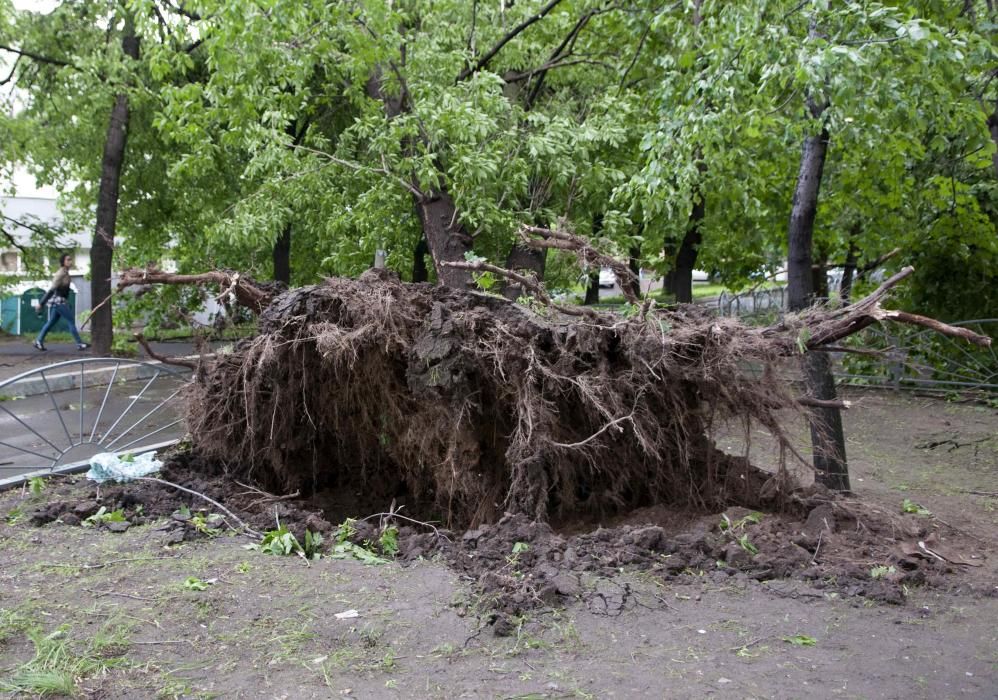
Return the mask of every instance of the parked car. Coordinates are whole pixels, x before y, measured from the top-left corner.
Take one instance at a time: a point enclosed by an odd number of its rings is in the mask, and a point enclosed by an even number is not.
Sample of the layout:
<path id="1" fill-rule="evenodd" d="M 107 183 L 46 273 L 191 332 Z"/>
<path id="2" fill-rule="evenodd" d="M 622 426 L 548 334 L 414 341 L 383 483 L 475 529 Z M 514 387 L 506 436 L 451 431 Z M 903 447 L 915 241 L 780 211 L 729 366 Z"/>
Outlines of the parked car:
<path id="1" fill-rule="evenodd" d="M 599 275 L 599 287 L 604 288 L 611 288 L 615 286 L 616 282 L 616 277 L 610 268 L 601 268 Z"/>

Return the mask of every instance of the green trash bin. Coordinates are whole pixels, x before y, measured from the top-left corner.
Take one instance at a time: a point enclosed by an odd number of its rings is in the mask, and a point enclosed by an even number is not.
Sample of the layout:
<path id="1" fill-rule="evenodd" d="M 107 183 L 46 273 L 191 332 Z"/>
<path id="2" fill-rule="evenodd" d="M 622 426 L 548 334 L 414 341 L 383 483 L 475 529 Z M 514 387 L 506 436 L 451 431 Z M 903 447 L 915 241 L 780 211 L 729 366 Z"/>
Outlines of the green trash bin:
<path id="1" fill-rule="evenodd" d="M 20 302 L 19 294 L 3 298 L 0 302 L 0 327 L 4 333 L 15 335 L 19 333 L 19 318 L 18 309 Z"/>
<path id="2" fill-rule="evenodd" d="M 37 312 L 37 303 L 44 295 L 46 290 L 35 287 L 25 291 L 21 294 L 20 325 L 20 335 L 36 335 L 48 319 L 47 309 L 40 317 Z M 71 290 L 68 299 L 68 303 L 75 316 L 75 305 L 76 295 L 75 291 Z M 58 323 L 53 327 L 52 332 L 69 332 L 64 321 L 63 321 Z"/>

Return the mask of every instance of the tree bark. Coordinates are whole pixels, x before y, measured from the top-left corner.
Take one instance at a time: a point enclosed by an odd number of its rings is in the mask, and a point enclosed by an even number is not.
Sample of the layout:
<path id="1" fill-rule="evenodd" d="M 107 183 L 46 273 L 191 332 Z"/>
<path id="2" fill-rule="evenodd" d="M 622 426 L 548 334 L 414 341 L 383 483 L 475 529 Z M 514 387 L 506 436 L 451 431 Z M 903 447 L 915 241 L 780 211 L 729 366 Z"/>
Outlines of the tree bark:
<path id="1" fill-rule="evenodd" d="M 812 281 L 813 299 L 816 301 L 826 301 L 829 297 L 829 293 L 827 269 L 827 255 L 820 251 L 817 254 L 812 256 L 813 260 L 812 267 Z"/>
<path id="2" fill-rule="evenodd" d="M 702 234 L 701 227 L 705 214 L 705 200 L 702 192 L 696 192 L 694 205 L 690 217 L 687 230 L 681 243 L 675 262 L 671 278 L 672 282 L 672 290 L 678 303 L 692 303 L 693 299 L 692 290 L 692 278 L 696 263 L 699 247 L 702 242 Z"/>
<path id="3" fill-rule="evenodd" d="M 291 283 L 291 245 L 293 224 L 289 221 L 275 241 L 272 252 L 274 273 L 274 280 L 285 284 L 290 287 Z M 300 119 L 296 118 L 287 125 L 286 132 L 292 139 L 290 147 L 292 151 L 300 146 L 309 128 L 309 122 L 308 118 Z"/>
<path id="4" fill-rule="evenodd" d="M 671 278 L 672 285 L 669 289 L 673 292 L 676 302 L 689 304 L 693 302 L 692 287 L 692 277 L 702 239 L 702 225 L 705 215 L 705 195 L 703 191 L 702 183 L 706 169 L 702 148 L 698 145 L 694 151 L 699 179 L 693 190 L 693 206 L 686 231 L 677 254 Z M 694 28 L 699 28 L 703 21 L 702 10 L 703 0 L 694 0 L 691 20 Z M 703 54 L 698 52 L 697 62 L 703 61 Z"/>
<path id="5" fill-rule="evenodd" d="M 275 242 L 273 249 L 273 262 L 274 272 L 273 277 L 275 281 L 282 282 L 290 287 L 291 277 L 291 267 L 290 263 L 291 249 L 292 223 L 288 222 L 285 226 L 281 234 Z"/>
<path id="6" fill-rule="evenodd" d="M 829 133 L 824 127 L 819 135 L 807 137 L 804 142 L 793 200 L 788 233 L 788 305 L 791 311 L 798 311 L 806 308 L 812 303 L 814 295 L 812 260 L 813 234 L 820 185 L 828 147 Z M 832 489 L 845 491 L 850 489 L 841 414 L 839 408 L 827 406 L 811 408 L 810 430 L 813 448 L 813 463 L 817 473 L 816 480 Z M 806 389 L 812 398 L 822 401 L 836 400 L 835 386 L 827 353 L 807 352 L 803 359 L 803 373 Z M 812 115 L 818 119 L 828 105 L 817 105 L 809 100 Z"/>
<path id="7" fill-rule="evenodd" d="M 857 266 L 857 252 L 853 237 L 855 229 L 850 235 L 839 293 L 841 304 L 846 305 L 850 303 L 851 294 Z"/>
<path id="8" fill-rule="evenodd" d="M 110 355 L 113 341 L 113 324 L 111 304 L 101 304 L 111 296 L 111 282 L 114 242 L 119 198 L 120 182 L 127 142 L 127 133 L 130 114 L 127 92 L 116 95 L 111 112 L 103 151 L 97 205 L 95 231 L 90 254 L 92 311 L 91 320 L 91 342 L 94 354 L 100 356 Z M 137 61 L 139 54 L 139 40 L 135 34 L 134 23 L 130 14 L 126 17 L 121 49 L 125 55 Z"/>
<path id="9" fill-rule="evenodd" d="M 425 238 L 421 237 L 414 249 L 413 254 L 413 259 L 412 282 L 427 282 L 429 278 L 428 271 L 425 260 L 425 256 L 429 252 Z"/>
<path id="10" fill-rule="evenodd" d="M 634 245 L 629 252 L 629 267 L 634 276 L 631 282 L 631 286 L 634 296 L 640 297 L 642 292 L 640 282 L 640 247 Z M 625 284 L 622 280 L 620 283 Z"/>
<path id="11" fill-rule="evenodd" d="M 529 247 L 519 244 L 514 244 L 508 255 L 506 263 L 506 269 L 514 271 L 526 270 L 533 273 L 538 281 L 543 281 L 544 277 L 546 258 L 546 251 Z M 529 294 L 529 290 L 524 290 L 522 285 L 507 279 L 503 286 L 502 293 L 504 297 L 514 301 L 520 297 Z"/>
<path id="12" fill-rule="evenodd" d="M 465 261 L 465 254 L 472 251 L 472 239 L 457 221 L 457 209 L 451 197 L 445 191 L 432 194 L 414 195 L 415 203 L 425 239 L 436 269 L 438 282 L 443 285 L 463 289 L 472 287 L 471 272 L 465 269 L 443 266 L 443 262 Z"/>
<path id="13" fill-rule="evenodd" d="M 593 305 L 599 303 L 599 293 L 600 289 L 599 284 L 599 271 L 597 270 L 589 273 L 588 278 L 583 305 Z"/>
<path id="14" fill-rule="evenodd" d="M 992 155 L 993 164 L 996 176 L 998 176 L 998 100 L 995 101 L 995 109 L 988 119 L 988 126 L 993 141 L 996 147 L 996 151 Z"/>
<path id="15" fill-rule="evenodd" d="M 412 194 L 417 214 L 422 225 L 423 235 L 434 263 L 439 284 L 464 289 L 472 286 L 471 272 L 466 269 L 444 266 L 440 263 L 465 261 L 465 253 L 472 252 L 472 238 L 459 222 L 456 205 L 444 186 L 437 191 L 421 192 L 414 186 Z M 393 119 L 411 108 L 404 84 L 401 93 L 396 96 L 388 93 L 382 88 L 381 72 L 380 68 L 367 80 L 366 91 L 369 97 L 381 101 L 387 118 Z"/>

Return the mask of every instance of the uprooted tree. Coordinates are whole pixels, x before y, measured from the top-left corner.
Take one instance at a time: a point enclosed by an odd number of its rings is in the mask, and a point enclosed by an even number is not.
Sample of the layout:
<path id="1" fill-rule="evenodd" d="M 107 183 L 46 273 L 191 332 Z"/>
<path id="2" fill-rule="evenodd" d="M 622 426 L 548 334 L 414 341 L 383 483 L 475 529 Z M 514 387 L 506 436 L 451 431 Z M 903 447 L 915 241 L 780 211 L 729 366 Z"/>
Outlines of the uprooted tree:
<path id="1" fill-rule="evenodd" d="M 542 520 L 608 513 L 657 502 L 711 508 L 732 502 L 757 507 L 777 504 L 794 486 L 785 462 L 766 472 L 715 448 L 710 436 L 722 420 L 758 422 L 776 436 L 785 454 L 794 455 L 780 414 L 829 403 L 799 394 L 777 369 L 784 358 L 839 349 L 838 341 L 884 319 L 918 324 L 980 344 L 990 344 L 990 339 L 913 314 L 886 310 L 879 306 L 891 288 L 913 272 L 906 267 L 866 298 L 841 309 L 811 308 L 765 328 L 752 328 L 687 305 L 661 310 L 646 302 L 630 317 L 590 311 L 572 317 L 550 306 L 527 307 L 496 296 L 460 289 L 402 282 L 386 270 L 372 270 L 357 280 L 337 278 L 278 294 L 232 272 L 183 277 L 150 269 L 123 272 L 120 285 L 220 283 L 223 298 L 259 311 L 258 335 L 237 344 L 231 351 L 201 359 L 188 397 L 187 418 L 193 449 L 225 473 L 283 491 L 329 487 L 363 491 L 386 500 L 405 496 L 412 510 L 434 514 L 453 526 L 472 526 L 517 511 Z M 519 281 L 529 287 L 537 281 L 520 274 Z"/>

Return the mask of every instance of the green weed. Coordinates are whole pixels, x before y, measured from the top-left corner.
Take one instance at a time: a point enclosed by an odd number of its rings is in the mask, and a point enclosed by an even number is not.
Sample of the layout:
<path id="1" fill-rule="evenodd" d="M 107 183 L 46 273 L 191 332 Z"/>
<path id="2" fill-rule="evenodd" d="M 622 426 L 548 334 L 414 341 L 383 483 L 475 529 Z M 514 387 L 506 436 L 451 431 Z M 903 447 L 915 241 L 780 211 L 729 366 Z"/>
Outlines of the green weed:
<path id="1" fill-rule="evenodd" d="M 880 565 L 871 568 L 869 574 L 872 579 L 876 580 L 884 578 L 896 572 L 895 566 L 888 566 Z"/>
<path id="2" fill-rule="evenodd" d="M 40 496 L 47 486 L 46 479 L 40 476 L 30 477 L 28 481 L 28 487 L 32 496 Z"/>
<path id="3" fill-rule="evenodd" d="M 89 527 L 94 527 L 111 522 L 124 522 L 126 519 L 123 511 L 119 509 L 112 511 L 108 511 L 106 506 L 101 506 L 97 512 L 83 520 L 82 525 Z"/>
<path id="4" fill-rule="evenodd" d="M 207 589 L 209 584 L 196 577 L 188 577 L 183 583 L 184 589 L 194 591 L 203 591 Z"/>
<path id="5" fill-rule="evenodd" d="M 387 563 L 386 559 L 380 557 L 370 549 L 352 542 L 350 538 L 356 535 L 356 530 L 353 519 L 347 519 L 337 528 L 336 540 L 330 557 L 336 559 L 354 558 L 366 564 L 377 565 Z M 397 530 L 394 542 L 397 550 Z"/>
<path id="6" fill-rule="evenodd" d="M 304 544 L 298 541 L 294 534 L 289 531 L 287 527 L 278 523 L 278 529 L 267 531 L 259 544 L 244 545 L 246 549 L 262 552 L 266 554 L 281 556 L 297 555 L 307 561 L 321 558 L 320 547 L 323 541 L 321 534 L 306 530 Z"/>
<path id="7" fill-rule="evenodd" d="M 782 640 L 794 646 L 804 646 L 811 647 L 816 645 L 817 641 L 816 639 L 807 635 L 799 634 L 791 636 L 783 637 Z"/>
<path id="8" fill-rule="evenodd" d="M 924 515 L 926 516 L 931 515 L 931 511 L 930 511 L 919 504 L 906 498 L 902 501 L 901 512 L 908 514 Z"/>

